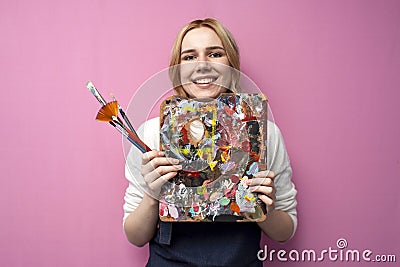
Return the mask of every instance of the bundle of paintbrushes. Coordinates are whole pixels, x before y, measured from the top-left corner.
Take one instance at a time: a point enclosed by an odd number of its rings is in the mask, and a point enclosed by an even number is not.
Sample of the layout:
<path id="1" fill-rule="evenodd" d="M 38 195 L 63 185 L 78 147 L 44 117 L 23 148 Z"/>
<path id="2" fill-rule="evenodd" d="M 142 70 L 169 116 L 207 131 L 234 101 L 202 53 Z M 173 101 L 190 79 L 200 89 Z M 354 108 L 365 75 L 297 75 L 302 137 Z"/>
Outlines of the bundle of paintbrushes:
<path id="1" fill-rule="evenodd" d="M 106 122 L 108 122 L 122 134 L 126 138 L 142 152 L 144 153 L 151 150 L 138 136 L 131 123 L 123 110 L 116 100 L 112 94 L 113 101 L 108 103 L 104 99 L 101 95 L 97 90 L 92 82 L 88 80 L 87 86 L 88 90 L 92 93 L 102 106 L 97 115 L 95 120 Z M 122 121 L 118 114 L 119 112 L 123 119 Z"/>

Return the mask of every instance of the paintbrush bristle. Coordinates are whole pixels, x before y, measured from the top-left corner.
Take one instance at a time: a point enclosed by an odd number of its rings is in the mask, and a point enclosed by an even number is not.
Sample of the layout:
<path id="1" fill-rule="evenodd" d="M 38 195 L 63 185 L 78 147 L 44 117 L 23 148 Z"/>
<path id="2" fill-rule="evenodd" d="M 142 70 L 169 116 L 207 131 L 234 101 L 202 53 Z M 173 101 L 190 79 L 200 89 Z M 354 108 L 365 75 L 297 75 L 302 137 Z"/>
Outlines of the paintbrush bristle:
<path id="1" fill-rule="evenodd" d="M 110 97 L 111 97 L 113 101 L 117 101 L 114 95 L 112 94 L 114 93 L 110 93 Z"/>
<path id="2" fill-rule="evenodd" d="M 117 117 L 118 115 L 118 105 L 117 101 L 112 101 L 103 106 L 99 111 L 96 117 L 96 120 L 102 121 L 106 122 L 113 121 L 113 117 Z"/>

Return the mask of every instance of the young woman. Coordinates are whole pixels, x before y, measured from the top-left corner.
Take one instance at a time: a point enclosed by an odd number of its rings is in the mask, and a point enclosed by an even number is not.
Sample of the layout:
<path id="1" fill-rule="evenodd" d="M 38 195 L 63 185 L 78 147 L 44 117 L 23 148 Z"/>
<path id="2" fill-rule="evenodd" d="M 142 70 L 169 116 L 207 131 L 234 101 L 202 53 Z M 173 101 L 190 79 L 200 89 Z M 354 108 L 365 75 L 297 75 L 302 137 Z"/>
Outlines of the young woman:
<path id="1" fill-rule="evenodd" d="M 282 136 L 276 125 L 268 122 L 268 148 L 267 157 L 270 170 L 257 173 L 247 183 L 266 205 L 268 212 L 267 220 L 259 223 L 230 223 L 226 222 L 210 223 L 165 223 L 159 221 L 158 208 L 158 201 L 147 192 L 158 192 L 164 183 L 175 176 L 182 167 L 179 162 L 166 158 L 163 152 L 157 150 L 159 146 L 159 117 L 145 122 L 138 130 L 138 134 L 153 150 L 142 155 L 133 148 L 127 157 L 126 176 L 130 183 L 126 191 L 124 209 L 124 230 L 129 241 L 137 246 L 142 246 L 149 242 L 150 252 L 148 266 L 263 266 L 257 258 L 257 253 L 260 248 L 261 230 L 271 239 L 283 242 L 289 239 L 294 233 L 297 225 L 296 200 L 296 191 L 291 179 L 292 172 Z M 176 94 L 193 98 L 215 98 L 226 91 L 238 91 L 238 75 L 234 70 L 240 70 L 239 50 L 230 32 L 216 20 L 209 19 L 192 21 L 181 30 L 175 41 L 170 64 L 170 75 Z"/>

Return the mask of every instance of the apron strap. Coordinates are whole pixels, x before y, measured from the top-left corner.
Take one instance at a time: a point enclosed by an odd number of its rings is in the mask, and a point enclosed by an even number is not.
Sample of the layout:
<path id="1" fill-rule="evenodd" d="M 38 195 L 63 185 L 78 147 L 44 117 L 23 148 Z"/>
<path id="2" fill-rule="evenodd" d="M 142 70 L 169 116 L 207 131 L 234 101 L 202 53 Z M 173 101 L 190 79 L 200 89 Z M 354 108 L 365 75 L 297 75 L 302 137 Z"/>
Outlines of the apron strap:
<path id="1" fill-rule="evenodd" d="M 170 222 L 166 222 L 160 221 L 159 228 L 159 243 L 165 245 L 170 245 L 171 241 L 172 231 L 172 223 Z"/>

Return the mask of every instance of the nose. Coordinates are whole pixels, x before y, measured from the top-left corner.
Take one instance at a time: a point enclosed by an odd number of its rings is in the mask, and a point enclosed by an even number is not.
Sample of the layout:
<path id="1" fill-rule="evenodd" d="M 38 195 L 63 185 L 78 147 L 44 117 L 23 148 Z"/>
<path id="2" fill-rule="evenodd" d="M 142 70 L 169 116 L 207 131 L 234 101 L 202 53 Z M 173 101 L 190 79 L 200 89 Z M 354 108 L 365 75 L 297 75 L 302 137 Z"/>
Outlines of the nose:
<path id="1" fill-rule="evenodd" d="M 207 72 L 211 70 L 211 65 L 209 61 L 200 59 L 199 61 L 194 64 L 196 64 L 195 71 L 198 72 Z"/>

